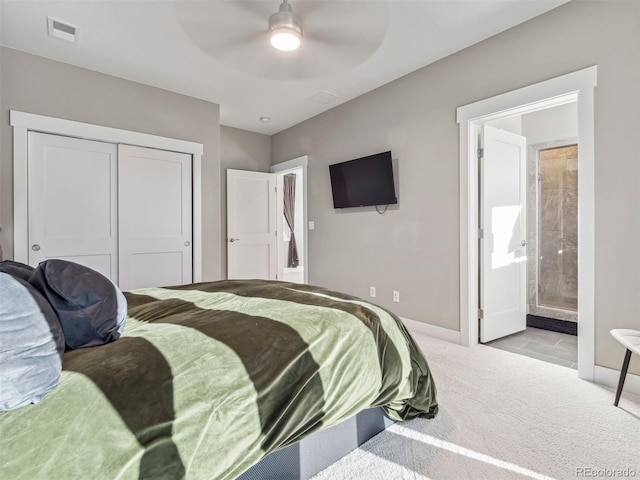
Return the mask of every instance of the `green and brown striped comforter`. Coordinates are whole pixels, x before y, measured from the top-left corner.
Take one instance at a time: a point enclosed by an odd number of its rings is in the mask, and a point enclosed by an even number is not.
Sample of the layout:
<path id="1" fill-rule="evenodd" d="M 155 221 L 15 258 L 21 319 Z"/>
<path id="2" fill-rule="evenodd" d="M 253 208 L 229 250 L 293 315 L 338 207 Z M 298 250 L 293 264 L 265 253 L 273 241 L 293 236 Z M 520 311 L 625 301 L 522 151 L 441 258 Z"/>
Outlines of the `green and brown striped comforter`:
<path id="1" fill-rule="evenodd" d="M 124 337 L 108 345 L 66 352 L 61 383 L 39 404 L 0 414 L 0 479 L 129 479 L 144 478 L 233 479 L 273 450 L 297 441 L 308 433 L 337 423 L 368 407 L 381 406 L 392 419 L 431 418 L 437 413 L 436 391 L 425 358 L 398 319 L 383 309 L 350 296 L 315 287 L 289 283 L 251 280 L 212 282 L 180 287 L 139 289 L 128 293 L 129 315 Z"/>

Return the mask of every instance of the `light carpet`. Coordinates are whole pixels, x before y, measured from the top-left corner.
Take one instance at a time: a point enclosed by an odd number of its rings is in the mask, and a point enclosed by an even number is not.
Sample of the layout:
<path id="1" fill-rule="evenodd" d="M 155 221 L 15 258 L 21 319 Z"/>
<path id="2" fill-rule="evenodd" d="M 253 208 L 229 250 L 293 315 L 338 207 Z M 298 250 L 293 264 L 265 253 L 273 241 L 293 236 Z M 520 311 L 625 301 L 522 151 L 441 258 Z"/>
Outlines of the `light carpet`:
<path id="1" fill-rule="evenodd" d="M 314 476 L 312 480 L 483 479 L 493 480 L 506 479 L 640 478 L 640 397 L 623 391 L 618 408 L 613 406 L 614 390 L 578 379 L 574 370 L 486 346 L 468 348 L 420 335 L 413 335 L 426 353 L 436 383 L 440 412 L 434 421 L 419 419 L 395 424 L 331 466 Z"/>

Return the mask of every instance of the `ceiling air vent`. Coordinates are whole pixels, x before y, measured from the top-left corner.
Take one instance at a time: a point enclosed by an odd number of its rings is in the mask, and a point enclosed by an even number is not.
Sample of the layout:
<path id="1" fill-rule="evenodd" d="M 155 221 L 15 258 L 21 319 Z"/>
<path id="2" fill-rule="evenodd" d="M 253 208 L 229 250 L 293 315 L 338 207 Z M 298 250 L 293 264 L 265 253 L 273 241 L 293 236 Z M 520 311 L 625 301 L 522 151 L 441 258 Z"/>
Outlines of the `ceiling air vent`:
<path id="1" fill-rule="evenodd" d="M 48 23 L 48 35 L 52 37 L 58 38 L 72 43 L 78 43 L 79 32 L 79 28 L 75 26 L 62 22 L 51 17 L 47 17 Z"/>
<path id="2" fill-rule="evenodd" d="M 309 100 L 322 105 L 327 105 L 331 103 L 340 98 L 338 95 L 332 93 L 325 90 L 320 90 L 315 94 L 307 98 L 310 99 Z"/>

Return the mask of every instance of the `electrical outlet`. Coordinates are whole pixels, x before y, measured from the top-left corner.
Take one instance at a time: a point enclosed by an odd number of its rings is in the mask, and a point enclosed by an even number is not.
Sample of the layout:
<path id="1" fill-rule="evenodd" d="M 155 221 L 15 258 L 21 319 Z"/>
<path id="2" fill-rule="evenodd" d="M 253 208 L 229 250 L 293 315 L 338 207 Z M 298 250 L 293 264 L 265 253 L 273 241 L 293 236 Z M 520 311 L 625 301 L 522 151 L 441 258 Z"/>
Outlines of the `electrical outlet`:
<path id="1" fill-rule="evenodd" d="M 370 286 L 369 296 L 373 298 L 376 297 L 376 287 L 374 286 Z"/>
<path id="2" fill-rule="evenodd" d="M 394 290 L 393 293 L 393 302 L 399 302 L 400 300 L 400 296 L 399 291 Z"/>

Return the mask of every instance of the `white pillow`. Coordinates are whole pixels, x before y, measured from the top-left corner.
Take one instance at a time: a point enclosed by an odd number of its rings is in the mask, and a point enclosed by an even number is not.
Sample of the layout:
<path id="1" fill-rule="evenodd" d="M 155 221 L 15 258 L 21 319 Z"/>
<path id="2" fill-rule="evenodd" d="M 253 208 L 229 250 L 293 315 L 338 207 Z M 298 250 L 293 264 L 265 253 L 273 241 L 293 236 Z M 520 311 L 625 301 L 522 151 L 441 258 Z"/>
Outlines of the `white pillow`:
<path id="1" fill-rule="evenodd" d="M 64 349 L 64 338 L 60 324 L 53 309 L 43 296 L 33 286 L 21 279 L 0 271 L 0 411 L 10 410 L 40 401 L 58 384 L 61 372 Z"/>

